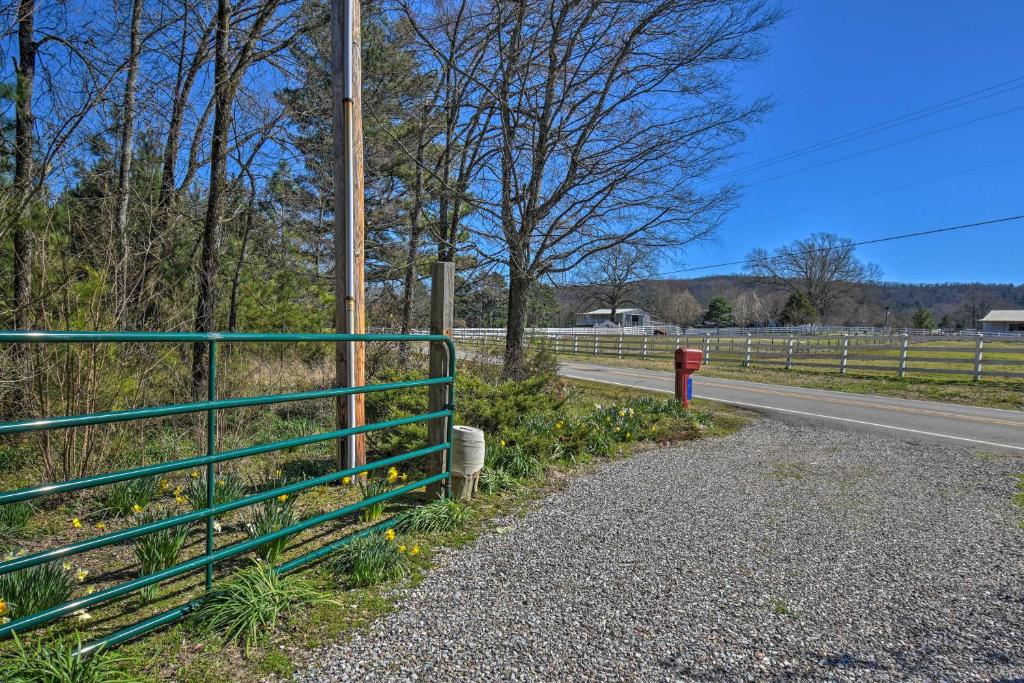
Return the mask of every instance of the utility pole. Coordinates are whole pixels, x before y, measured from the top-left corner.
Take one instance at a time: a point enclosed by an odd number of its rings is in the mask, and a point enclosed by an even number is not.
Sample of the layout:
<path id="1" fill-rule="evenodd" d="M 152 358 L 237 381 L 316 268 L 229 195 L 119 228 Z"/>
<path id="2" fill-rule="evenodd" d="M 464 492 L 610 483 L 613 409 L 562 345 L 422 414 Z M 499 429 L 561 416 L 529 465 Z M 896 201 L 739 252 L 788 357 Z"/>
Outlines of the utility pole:
<path id="1" fill-rule="evenodd" d="M 334 195 L 335 289 L 336 299 L 335 324 L 337 333 L 358 334 L 365 332 L 364 266 L 363 146 L 361 100 L 361 48 L 359 0 L 331 0 L 331 26 L 332 122 L 334 169 Z M 363 343 L 341 342 L 336 344 L 336 385 L 347 387 L 365 385 L 365 355 Z M 365 404 L 363 394 L 337 397 L 337 419 L 339 427 L 348 428 L 365 423 Z M 337 463 L 339 468 L 346 469 L 365 463 L 365 436 L 360 434 L 338 440 Z"/>

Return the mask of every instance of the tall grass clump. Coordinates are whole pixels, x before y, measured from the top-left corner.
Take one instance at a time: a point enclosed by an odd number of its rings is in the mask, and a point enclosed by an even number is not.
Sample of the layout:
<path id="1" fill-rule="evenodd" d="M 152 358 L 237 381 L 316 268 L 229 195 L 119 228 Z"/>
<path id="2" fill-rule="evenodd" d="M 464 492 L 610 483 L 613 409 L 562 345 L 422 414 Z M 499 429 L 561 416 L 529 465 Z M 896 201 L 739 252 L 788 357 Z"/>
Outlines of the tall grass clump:
<path id="1" fill-rule="evenodd" d="M 14 648 L 0 655 L 0 679 L 6 683 L 135 683 L 139 679 L 122 672 L 119 667 L 127 660 L 123 656 L 100 649 L 84 656 L 75 656 L 75 652 L 81 645 L 80 639 L 74 647 L 68 644 L 37 641 L 32 647 L 27 647 L 15 635 Z"/>
<path id="2" fill-rule="evenodd" d="M 429 533 L 453 531 L 465 525 L 472 517 L 473 511 L 466 503 L 449 498 L 440 498 L 428 504 L 418 506 L 404 513 L 394 528 L 400 531 Z"/>
<path id="3" fill-rule="evenodd" d="M 339 550 L 328 566 L 332 573 L 350 587 L 363 587 L 375 585 L 388 581 L 400 579 L 408 575 L 410 568 L 409 554 L 404 547 L 385 534 L 373 533 L 353 539 Z"/>
<path id="4" fill-rule="evenodd" d="M 264 641 L 265 637 L 287 614 L 307 605 L 328 602 L 328 598 L 305 579 L 294 576 L 280 576 L 268 563 L 256 562 L 251 566 L 240 570 L 218 586 L 201 603 L 191 618 L 192 627 L 200 634 L 217 636 L 226 644 L 234 644 L 243 647 L 247 653 L 255 646 Z"/>
<path id="5" fill-rule="evenodd" d="M 0 506 L 0 535 L 11 536 L 20 535 L 24 533 L 34 511 L 33 506 L 26 501 L 18 502 Z"/>
<path id="6" fill-rule="evenodd" d="M 0 599 L 4 602 L 6 611 L 3 616 L 12 619 L 18 619 L 66 602 L 71 596 L 75 583 L 70 569 L 56 561 L 46 563 L 25 568 L 0 576 Z"/>
<path id="7" fill-rule="evenodd" d="M 218 505 L 236 500 L 246 495 L 247 489 L 243 479 L 230 471 L 216 475 L 215 484 L 214 504 Z M 190 479 L 181 494 L 196 511 L 207 507 L 207 485 L 205 476 L 198 476 Z"/>
<path id="8" fill-rule="evenodd" d="M 520 487 L 519 481 L 505 470 L 500 468 L 486 467 L 480 472 L 480 488 L 485 494 L 490 495 L 498 493 L 503 491 L 516 489 Z"/>
<path id="9" fill-rule="evenodd" d="M 139 565 L 139 577 L 146 576 L 170 568 L 176 564 L 192 527 L 191 523 L 159 530 L 145 535 L 134 544 L 134 553 Z M 155 599 L 159 590 L 159 582 L 140 589 L 140 597 L 143 603 L 148 603 Z M 158 520 L 156 516 L 147 514 L 142 523 L 147 524 Z"/>
<path id="10" fill-rule="evenodd" d="M 253 507 L 250 514 L 250 518 L 245 527 L 249 538 L 255 538 L 279 531 L 294 524 L 296 518 L 293 507 L 294 496 L 283 495 L 263 502 Z M 259 558 L 271 564 L 277 564 L 280 560 L 292 535 L 287 535 L 257 546 L 254 551 Z"/>
<path id="11" fill-rule="evenodd" d="M 114 516 L 127 516 L 139 509 L 144 508 L 156 497 L 160 483 L 156 477 L 143 477 L 134 479 L 117 482 L 111 485 L 103 492 L 101 500 L 104 508 Z"/>
<path id="12" fill-rule="evenodd" d="M 519 480 L 533 478 L 543 473 L 544 466 L 538 457 L 519 444 L 509 444 L 504 441 L 499 441 L 498 444 L 488 447 L 485 459 L 485 466 L 504 470 L 513 478 Z"/>

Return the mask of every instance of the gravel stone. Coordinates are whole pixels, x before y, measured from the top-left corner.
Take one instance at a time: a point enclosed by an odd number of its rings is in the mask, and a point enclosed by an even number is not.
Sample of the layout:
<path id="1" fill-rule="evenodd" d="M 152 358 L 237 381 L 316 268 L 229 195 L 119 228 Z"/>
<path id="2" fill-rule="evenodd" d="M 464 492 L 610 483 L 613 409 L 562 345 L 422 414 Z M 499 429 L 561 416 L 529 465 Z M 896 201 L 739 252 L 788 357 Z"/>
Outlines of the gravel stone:
<path id="1" fill-rule="evenodd" d="M 724 439 L 705 439 L 613 462 L 538 503 L 524 518 L 502 519 L 472 547 L 448 553 L 417 588 L 401 592 L 400 608 L 347 641 L 316 651 L 296 681 L 528 681 L 827 680 L 850 681 L 1021 679 L 1024 675 L 1024 530 L 1011 499 L 1023 458 L 763 419 Z"/>

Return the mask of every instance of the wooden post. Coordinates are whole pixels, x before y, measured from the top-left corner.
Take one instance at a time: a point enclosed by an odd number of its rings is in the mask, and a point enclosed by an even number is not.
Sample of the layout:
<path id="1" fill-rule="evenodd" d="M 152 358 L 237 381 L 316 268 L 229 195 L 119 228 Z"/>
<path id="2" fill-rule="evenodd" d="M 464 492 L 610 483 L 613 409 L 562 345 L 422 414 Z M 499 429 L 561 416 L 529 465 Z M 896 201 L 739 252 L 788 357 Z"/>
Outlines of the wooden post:
<path id="1" fill-rule="evenodd" d="M 747 339 L 744 362 L 743 365 L 745 368 L 750 366 L 752 350 L 752 334 L 748 333 L 747 335 Z"/>
<path id="2" fill-rule="evenodd" d="M 361 58 L 360 3 L 352 2 L 352 45 L 343 45 L 342 17 L 337 14 L 342 3 L 332 3 L 332 53 L 331 58 L 333 113 L 332 119 L 335 186 L 334 227 L 335 259 L 335 328 L 338 333 L 365 333 L 364 248 L 364 211 L 363 142 L 361 100 Z M 338 386 L 348 385 L 348 363 L 353 365 L 353 386 L 365 385 L 365 351 L 363 343 L 346 344 L 339 342 L 336 346 L 336 382 Z M 348 246 L 345 241 L 347 179 L 349 170 L 345 148 L 347 127 L 345 109 L 351 105 L 352 183 L 354 187 L 352 211 L 352 264 L 347 263 Z M 352 100 L 350 105 L 344 99 L 345 83 L 344 67 L 350 58 L 344 56 L 346 49 L 350 51 L 352 75 Z M 353 425 L 365 424 L 365 398 L 360 394 L 355 396 Z M 355 465 L 365 464 L 365 434 L 355 435 Z M 342 427 L 347 424 L 346 396 L 336 400 L 337 423 Z M 345 438 L 337 441 L 337 465 L 344 469 L 347 459 Z M 352 300 L 346 300 L 346 280 L 350 264 L 355 285 Z M 348 312 L 350 305 L 354 312 L 350 329 Z"/>
<path id="3" fill-rule="evenodd" d="M 984 337 L 983 333 L 978 333 L 976 341 L 976 347 L 974 365 L 974 380 L 978 381 L 982 378 L 983 366 L 983 359 Z"/>
<path id="4" fill-rule="evenodd" d="M 840 362 L 840 374 L 846 374 L 848 361 L 849 341 L 849 333 L 843 334 L 841 355 Z"/>
<path id="5" fill-rule="evenodd" d="M 787 352 L 785 365 L 785 369 L 789 371 L 792 367 L 793 359 L 793 354 L 795 339 L 793 336 L 790 336 L 788 340 L 787 347 Z"/>
<path id="6" fill-rule="evenodd" d="M 907 333 L 903 333 L 902 335 L 900 355 L 898 370 L 898 378 L 903 379 L 906 373 L 909 346 L 909 337 Z"/>
<path id="7" fill-rule="evenodd" d="M 430 334 L 452 335 L 454 308 L 454 263 L 438 261 L 431 265 L 431 309 Z M 449 370 L 448 349 L 443 342 L 430 342 L 429 366 L 430 378 L 448 376 Z M 428 396 L 428 412 L 444 410 L 449 405 L 449 385 L 430 385 Z M 447 441 L 447 419 L 435 419 L 428 422 L 428 445 L 437 445 Z M 446 451 L 440 451 L 429 456 L 427 475 L 439 474 L 445 471 L 446 463 Z M 429 486 L 428 497 L 432 498 L 441 494 L 444 488 L 440 482 Z"/>

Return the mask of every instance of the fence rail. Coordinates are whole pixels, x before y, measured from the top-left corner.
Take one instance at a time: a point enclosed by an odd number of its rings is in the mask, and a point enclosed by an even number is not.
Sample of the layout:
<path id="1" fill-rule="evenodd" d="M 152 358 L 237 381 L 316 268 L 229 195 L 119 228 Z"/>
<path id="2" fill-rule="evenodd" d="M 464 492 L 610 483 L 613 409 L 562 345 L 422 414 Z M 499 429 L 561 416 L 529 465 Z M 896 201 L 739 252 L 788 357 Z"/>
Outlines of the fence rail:
<path id="1" fill-rule="evenodd" d="M 359 510 L 433 484 L 447 485 L 450 469 L 454 409 L 455 347 L 451 339 L 443 335 L 355 334 L 147 333 L 1 331 L 0 344 L 180 342 L 205 343 L 208 348 L 207 400 L 126 410 L 15 421 L 0 424 L 0 436 L 192 413 L 206 413 L 207 449 L 204 455 L 60 482 L 0 492 L 0 505 L 198 467 L 206 467 L 206 507 L 61 546 L 0 561 L 0 576 L 138 538 L 157 531 L 206 520 L 206 539 L 202 554 L 158 572 L 139 577 L 0 625 L 0 637 L 5 637 L 117 599 L 128 594 L 190 572 L 206 570 L 206 591 L 211 590 L 215 563 L 243 554 L 267 543 L 355 513 Z M 445 376 L 373 385 L 253 397 L 217 399 L 217 342 L 235 343 L 356 342 L 428 342 L 444 344 L 448 355 L 448 370 Z M 220 410 L 393 390 L 448 384 L 448 401 L 444 410 L 220 452 L 216 448 L 217 414 Z M 445 441 L 358 466 L 291 483 L 231 501 L 216 504 L 217 464 L 250 456 L 412 424 L 444 420 Z M 214 518 L 228 512 L 439 452 L 445 452 L 446 466 L 443 471 L 281 529 L 218 549 L 214 543 Z M 80 648 L 79 653 L 90 652 L 101 646 L 117 644 L 181 618 L 197 606 L 201 597 L 105 636 Z M 396 522 L 386 520 L 301 555 L 275 568 L 286 573 L 324 556 L 359 536 L 382 530 Z"/>
<path id="2" fill-rule="evenodd" d="M 561 335 L 592 335 L 599 334 L 617 336 L 621 334 L 629 336 L 664 335 L 742 337 L 747 335 L 760 336 L 833 336 L 847 334 L 852 336 L 883 337 L 906 334 L 913 337 L 950 338 L 973 338 L 982 332 L 975 329 L 963 329 L 959 330 L 827 325 L 813 324 L 794 326 L 766 327 L 722 327 L 718 328 L 686 327 L 664 324 L 643 326 L 607 327 L 566 327 L 530 328 L 526 331 L 532 335 L 556 336 Z M 506 328 L 459 328 L 455 334 L 462 338 L 504 336 Z M 986 338 L 1024 341 L 1024 332 L 983 332 Z"/>
<path id="3" fill-rule="evenodd" d="M 559 356 L 631 358 L 636 359 L 670 359 L 678 346 L 697 348 L 704 352 L 705 364 L 780 367 L 791 369 L 831 370 L 843 374 L 849 371 L 896 376 L 961 375 L 976 380 L 987 378 L 1024 379 L 1024 340 L 1005 339 L 997 336 L 976 334 L 971 337 L 942 337 L 909 334 L 865 336 L 847 334 L 830 336 L 763 335 L 724 336 L 710 335 L 639 335 L 602 333 L 564 334 L 531 331 L 527 336 L 528 344 L 543 346 Z M 454 335 L 463 345 L 494 349 L 504 343 L 504 331 L 456 329 Z"/>

